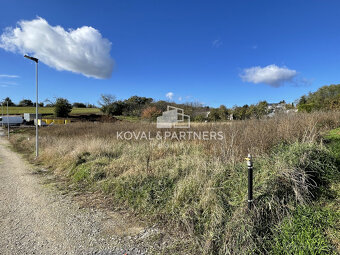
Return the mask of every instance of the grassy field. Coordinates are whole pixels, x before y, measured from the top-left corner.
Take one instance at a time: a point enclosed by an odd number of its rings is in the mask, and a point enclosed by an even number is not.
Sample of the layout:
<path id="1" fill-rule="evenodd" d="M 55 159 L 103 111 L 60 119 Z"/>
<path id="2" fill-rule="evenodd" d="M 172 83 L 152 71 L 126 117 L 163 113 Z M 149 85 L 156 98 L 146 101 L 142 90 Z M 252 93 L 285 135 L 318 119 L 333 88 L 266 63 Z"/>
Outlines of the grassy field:
<path id="1" fill-rule="evenodd" d="M 340 126 L 340 112 L 323 113 L 283 115 L 271 119 L 261 120 L 235 121 L 231 124 L 221 123 L 210 123 L 193 126 L 190 131 L 201 132 L 206 131 L 223 132 L 224 140 L 193 140 L 187 141 L 169 140 L 124 140 L 117 137 L 117 132 L 127 131 L 136 133 L 146 131 L 154 135 L 159 131 L 153 123 L 137 123 L 124 121 L 113 123 L 76 123 L 65 126 L 55 126 L 41 129 L 41 155 L 37 163 L 43 165 L 53 173 L 66 179 L 69 184 L 80 191 L 99 192 L 112 199 L 114 208 L 132 211 L 144 219 L 153 223 L 157 222 L 162 225 L 190 236 L 169 245 L 162 254 L 335 254 L 340 251 L 339 242 L 339 183 L 340 177 L 339 130 L 332 130 Z M 34 161 L 34 134 L 30 131 L 18 130 L 11 137 L 11 141 L 17 150 L 26 154 Z M 254 157 L 254 208 L 251 212 L 247 210 L 247 169 L 244 158 L 250 152 Z"/>
<path id="2" fill-rule="evenodd" d="M 18 114 L 31 113 L 35 113 L 35 107 L 9 107 L 9 114 L 13 114 L 14 115 Z M 100 109 L 96 108 L 73 108 L 71 113 L 72 115 L 83 114 L 91 114 L 100 113 Z M 54 108 L 52 107 L 39 107 L 39 113 L 42 114 L 54 114 Z M 5 106 L 4 109 L 4 115 L 7 114 L 7 110 Z M 2 108 L 0 108 L 0 111 L 2 111 Z"/>

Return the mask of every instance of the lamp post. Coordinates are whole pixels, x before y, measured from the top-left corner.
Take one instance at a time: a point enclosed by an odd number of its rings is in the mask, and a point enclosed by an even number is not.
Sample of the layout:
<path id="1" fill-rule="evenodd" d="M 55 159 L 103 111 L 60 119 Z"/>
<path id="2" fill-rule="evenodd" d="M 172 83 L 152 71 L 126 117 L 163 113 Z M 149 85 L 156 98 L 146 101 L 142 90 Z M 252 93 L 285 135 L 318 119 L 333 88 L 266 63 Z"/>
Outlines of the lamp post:
<path id="1" fill-rule="evenodd" d="M 10 131 L 9 124 L 10 126 L 9 120 L 9 116 L 8 103 L 8 99 L 7 101 L 7 122 L 8 136 L 8 140 L 10 137 Z"/>
<path id="2" fill-rule="evenodd" d="M 24 57 L 29 59 L 35 62 L 36 64 L 36 157 L 38 157 L 39 153 L 39 146 L 38 129 L 38 64 L 39 60 L 36 58 L 26 55 Z"/>
<path id="3" fill-rule="evenodd" d="M 3 128 L 3 123 L 4 119 L 3 121 L 4 111 L 3 106 L 4 102 L 2 102 L 2 126 Z"/>

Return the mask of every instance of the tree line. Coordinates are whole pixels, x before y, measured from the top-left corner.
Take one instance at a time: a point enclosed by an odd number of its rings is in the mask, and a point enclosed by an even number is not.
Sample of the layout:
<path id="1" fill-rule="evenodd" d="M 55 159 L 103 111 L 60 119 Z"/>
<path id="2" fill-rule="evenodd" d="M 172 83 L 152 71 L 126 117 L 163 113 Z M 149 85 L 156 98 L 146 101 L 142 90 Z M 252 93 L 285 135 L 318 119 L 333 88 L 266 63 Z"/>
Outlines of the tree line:
<path id="1" fill-rule="evenodd" d="M 274 112 L 284 111 L 297 108 L 300 111 L 310 112 L 316 110 L 340 110 L 340 84 L 334 85 L 324 86 L 320 88 L 315 92 L 311 92 L 307 95 L 303 95 L 297 102 L 297 107 L 293 104 L 287 104 L 284 100 L 276 104 L 270 104 L 266 101 L 261 101 L 256 104 L 237 106 L 228 109 L 225 105 L 215 108 L 196 103 L 182 103 L 182 104 L 160 100 L 155 102 L 154 98 L 134 96 L 124 100 L 118 100 L 114 95 L 108 94 L 102 94 L 98 103 L 102 112 L 107 115 L 114 116 L 131 116 L 150 120 L 154 120 L 166 110 L 168 105 L 180 108 L 195 121 L 224 121 L 230 119 L 241 120 L 253 118 L 259 119 L 269 115 Z M 95 105 L 78 102 L 71 104 L 67 99 L 61 98 L 57 98 L 53 102 L 46 100 L 48 104 L 38 103 L 42 107 L 55 107 L 55 116 L 62 117 L 67 117 L 73 108 L 95 108 Z M 17 105 L 8 97 L 1 102 L 10 106 L 29 107 L 36 106 L 30 99 L 22 99 Z"/>
<path id="2" fill-rule="evenodd" d="M 320 88 L 315 92 L 311 92 L 307 95 L 303 95 L 299 100 L 297 106 L 299 111 L 312 112 L 312 111 L 321 110 L 340 110 L 340 84 L 336 84 L 338 85 L 334 85 L 324 86 Z"/>
<path id="3" fill-rule="evenodd" d="M 71 112 L 73 107 L 79 103 L 74 103 L 72 106 L 70 103 L 67 99 L 61 98 L 56 98 L 54 102 L 47 105 L 45 105 L 45 107 L 52 107 L 54 108 L 54 112 L 56 117 L 68 117 Z M 7 97 L 0 102 L 0 105 L 7 105 L 13 107 L 13 106 L 22 107 L 35 107 L 36 105 L 31 100 L 25 99 L 21 100 L 17 106 L 9 97 Z M 39 107 L 44 107 L 43 103 L 39 103 Z M 83 107 L 78 107 L 81 108 Z"/>
<path id="4" fill-rule="evenodd" d="M 36 103 L 29 99 L 23 99 L 17 104 L 16 104 L 8 97 L 7 97 L 1 101 L 0 102 L 1 105 L 3 103 L 7 105 L 7 101 L 8 102 L 8 106 L 25 107 L 35 107 L 36 105 Z M 56 104 L 60 98 L 57 98 L 53 101 L 46 99 L 45 102 L 40 102 L 39 105 L 41 107 L 55 107 Z M 75 102 L 72 105 L 73 108 L 97 108 L 95 105 L 87 103 Z"/>
<path id="5" fill-rule="evenodd" d="M 256 104 L 240 106 L 235 106 L 231 108 L 227 108 L 224 104 L 217 108 L 213 108 L 208 106 L 204 106 L 199 103 L 189 103 L 181 104 L 160 100 L 161 101 L 156 101 L 151 98 L 135 96 L 133 96 L 125 100 L 117 100 L 114 95 L 106 94 L 101 96 L 99 103 L 102 113 L 112 116 L 129 116 L 140 117 L 143 119 L 155 120 L 158 116 L 162 115 L 162 112 L 166 111 L 168 105 L 184 109 L 185 114 L 189 115 L 193 121 L 224 121 L 230 119 L 242 120 L 252 118 L 261 118 L 274 110 L 270 109 L 268 102 L 262 101 Z M 284 100 L 278 103 L 282 105 L 284 109 L 291 109 L 295 108 L 293 104 L 286 104 Z"/>

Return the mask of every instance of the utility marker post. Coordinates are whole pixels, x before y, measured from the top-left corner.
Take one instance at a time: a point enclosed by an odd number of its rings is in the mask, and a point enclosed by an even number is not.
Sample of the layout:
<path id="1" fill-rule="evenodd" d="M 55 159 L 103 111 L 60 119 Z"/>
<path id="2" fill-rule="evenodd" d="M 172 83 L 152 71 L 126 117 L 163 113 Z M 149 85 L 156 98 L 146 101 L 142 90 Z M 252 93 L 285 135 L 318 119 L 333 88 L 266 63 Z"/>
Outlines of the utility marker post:
<path id="1" fill-rule="evenodd" d="M 247 162 L 248 172 L 248 209 L 251 210 L 253 205 L 253 166 L 252 157 L 249 153 L 247 159 L 246 157 Z"/>

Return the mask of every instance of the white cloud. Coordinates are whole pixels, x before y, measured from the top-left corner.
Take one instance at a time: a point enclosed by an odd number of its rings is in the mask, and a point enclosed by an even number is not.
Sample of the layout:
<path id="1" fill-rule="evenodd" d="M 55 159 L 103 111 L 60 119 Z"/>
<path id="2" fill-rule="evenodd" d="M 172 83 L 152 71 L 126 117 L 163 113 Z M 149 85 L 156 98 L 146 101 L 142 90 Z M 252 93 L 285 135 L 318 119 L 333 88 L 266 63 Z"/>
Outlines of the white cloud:
<path id="1" fill-rule="evenodd" d="M 15 75 L 1 74 L 0 73 L 0 78 L 19 78 L 19 76 Z"/>
<path id="2" fill-rule="evenodd" d="M 12 85 L 17 85 L 17 83 L 15 82 L 1 81 L 0 82 L 1 84 Z"/>
<path id="3" fill-rule="evenodd" d="M 174 95 L 174 93 L 173 92 L 169 92 L 166 94 L 166 98 L 169 98 L 167 99 L 172 100 Z"/>
<path id="4" fill-rule="evenodd" d="M 182 97 L 178 97 L 178 100 L 181 101 L 182 101 Z"/>
<path id="5" fill-rule="evenodd" d="M 273 87 L 278 87 L 282 86 L 285 82 L 291 82 L 296 75 L 297 75 L 297 71 L 295 70 L 288 69 L 287 67 L 279 67 L 273 64 L 262 68 L 262 67 L 258 66 L 245 69 L 243 71 L 240 75 L 243 81 L 255 83 L 255 84 L 262 83 L 269 85 Z"/>
<path id="6" fill-rule="evenodd" d="M 99 31 L 92 27 L 86 26 L 81 27 L 74 30 L 70 29 L 66 30 L 60 26 L 52 26 L 44 19 L 39 17 L 30 21 L 19 21 L 17 28 L 7 28 L 4 33 L 0 36 L 0 48 L 16 53 L 27 54 L 31 54 L 47 65 L 58 70 L 65 70 L 77 73 L 81 73 L 87 77 L 104 78 L 110 78 L 113 67 L 113 60 L 110 55 L 111 43 L 108 39 L 103 38 Z"/>

